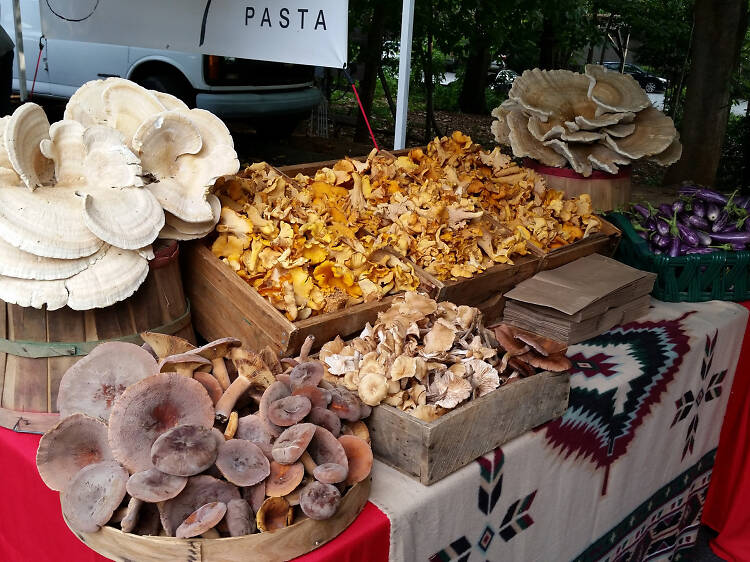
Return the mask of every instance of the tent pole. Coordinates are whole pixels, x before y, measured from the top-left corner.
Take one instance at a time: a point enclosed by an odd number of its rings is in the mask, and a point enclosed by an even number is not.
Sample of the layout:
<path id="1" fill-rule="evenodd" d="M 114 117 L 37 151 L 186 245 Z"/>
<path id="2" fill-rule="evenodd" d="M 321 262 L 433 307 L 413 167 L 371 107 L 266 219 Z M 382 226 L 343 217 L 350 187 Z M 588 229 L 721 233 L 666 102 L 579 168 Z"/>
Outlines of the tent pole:
<path id="1" fill-rule="evenodd" d="M 28 98 L 26 79 L 26 67 L 24 53 L 21 16 L 20 0 L 13 0 L 14 21 L 17 55 L 18 78 L 20 99 L 24 103 Z"/>
<path id="2" fill-rule="evenodd" d="M 411 51 L 413 30 L 414 5 L 416 0 L 403 0 L 400 52 L 396 115 L 395 127 L 394 150 L 405 148 L 408 111 L 408 101 L 411 64 Z"/>

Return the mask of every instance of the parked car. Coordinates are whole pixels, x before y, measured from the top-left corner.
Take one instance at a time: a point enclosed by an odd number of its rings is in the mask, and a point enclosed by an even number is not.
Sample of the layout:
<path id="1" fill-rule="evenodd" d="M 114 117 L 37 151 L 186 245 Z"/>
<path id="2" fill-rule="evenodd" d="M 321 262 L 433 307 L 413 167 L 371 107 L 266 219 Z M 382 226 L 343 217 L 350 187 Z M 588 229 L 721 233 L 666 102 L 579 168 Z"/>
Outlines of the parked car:
<path id="1" fill-rule="evenodd" d="M 625 63 L 623 72 L 632 76 L 646 92 L 651 93 L 664 91 L 667 85 L 667 80 L 647 72 L 635 64 Z M 605 62 L 604 66 L 611 70 L 620 71 L 621 62 Z"/>
<path id="2" fill-rule="evenodd" d="M 519 75 L 514 71 L 510 69 L 505 69 L 499 71 L 491 82 L 490 85 L 495 91 L 507 93 L 512 86 L 514 81 Z"/>
<path id="3" fill-rule="evenodd" d="M 70 40 L 48 39 L 41 37 L 39 0 L 21 0 L 21 15 L 28 90 L 31 90 L 41 44 L 42 53 L 34 86 L 34 96 L 69 98 L 84 82 L 107 77 L 122 77 L 130 79 L 148 88 L 173 94 L 191 106 L 209 110 L 225 119 L 246 118 L 260 130 L 280 136 L 291 132 L 299 121 L 309 116 L 310 112 L 321 100 L 321 93 L 313 84 L 314 66 L 275 63 L 222 56 L 212 56 L 162 50 Z M 14 39 L 12 0 L 0 0 L 0 23 Z M 14 63 L 13 89 L 18 92 L 17 67 Z"/>

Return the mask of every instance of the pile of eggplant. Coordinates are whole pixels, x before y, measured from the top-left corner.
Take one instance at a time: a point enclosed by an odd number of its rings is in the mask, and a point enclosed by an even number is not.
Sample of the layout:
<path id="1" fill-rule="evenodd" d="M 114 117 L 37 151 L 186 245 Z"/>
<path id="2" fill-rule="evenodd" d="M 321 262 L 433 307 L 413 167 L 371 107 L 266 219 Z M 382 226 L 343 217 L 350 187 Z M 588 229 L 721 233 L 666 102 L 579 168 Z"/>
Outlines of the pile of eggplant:
<path id="1" fill-rule="evenodd" d="M 648 203 L 632 205 L 629 214 L 632 225 L 640 237 L 647 241 L 650 249 L 654 254 L 661 254 L 673 257 L 692 254 L 706 254 L 718 251 L 739 251 L 748 249 L 750 241 L 750 197 L 734 194 L 727 196 L 712 190 L 696 186 L 684 186 L 680 188 L 678 200 L 671 204 L 662 204 L 655 208 Z"/>

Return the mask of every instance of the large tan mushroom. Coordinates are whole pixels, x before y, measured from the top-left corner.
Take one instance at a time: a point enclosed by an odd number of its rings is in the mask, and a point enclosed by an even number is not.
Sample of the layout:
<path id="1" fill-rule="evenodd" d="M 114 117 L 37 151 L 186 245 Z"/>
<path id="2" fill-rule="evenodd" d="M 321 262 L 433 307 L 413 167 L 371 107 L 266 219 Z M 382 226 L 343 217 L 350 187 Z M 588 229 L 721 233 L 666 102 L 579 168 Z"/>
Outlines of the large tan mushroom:
<path id="1" fill-rule="evenodd" d="M 57 407 L 61 417 L 65 418 L 77 412 L 83 413 L 107 423 L 113 406 L 116 400 L 129 386 L 156 373 L 156 363 L 149 353 L 137 345 L 124 342 L 108 342 L 99 345 L 65 372 L 60 382 L 57 401 Z"/>
<path id="2" fill-rule="evenodd" d="M 165 373 L 146 378 L 128 387 L 115 402 L 109 419 L 109 441 L 115 458 L 132 473 L 151 468 L 151 445 L 161 434 L 178 425 L 196 425 L 208 428 L 213 427 L 214 411 L 211 400 L 203 386 L 195 380 L 177 374 Z"/>
<path id="3" fill-rule="evenodd" d="M 87 465 L 80 470 L 73 478 L 61 496 L 62 510 L 65 517 L 72 528 L 80 532 L 91 533 L 98 531 L 101 526 L 111 519 L 113 513 L 121 503 L 125 496 L 128 473 L 121 465 L 114 461 L 110 460 Z"/>
<path id="4" fill-rule="evenodd" d="M 638 112 L 650 106 L 651 102 L 645 92 L 634 78 L 627 74 L 611 71 L 600 65 L 586 64 L 585 69 L 585 74 L 589 79 L 589 86 L 587 96 L 599 106 L 597 114 L 624 112 Z"/>
<path id="5" fill-rule="evenodd" d="M 87 465 L 113 459 L 107 438 L 107 426 L 99 420 L 81 413 L 77 413 L 66 417 L 41 437 L 36 456 L 36 465 L 42 479 L 49 488 L 59 491 L 64 490 L 79 470 Z"/>

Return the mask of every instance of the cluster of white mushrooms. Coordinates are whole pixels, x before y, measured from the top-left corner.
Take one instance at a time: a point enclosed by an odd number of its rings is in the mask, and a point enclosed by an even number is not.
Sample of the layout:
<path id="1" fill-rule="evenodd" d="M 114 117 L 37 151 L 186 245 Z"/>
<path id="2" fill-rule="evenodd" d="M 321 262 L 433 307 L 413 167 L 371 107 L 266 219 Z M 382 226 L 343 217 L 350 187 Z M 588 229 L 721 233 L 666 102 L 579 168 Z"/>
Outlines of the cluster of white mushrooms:
<path id="1" fill-rule="evenodd" d="M 493 111 L 492 131 L 498 143 L 510 145 L 516 157 L 528 157 L 548 166 L 559 167 L 570 167 L 582 176 L 590 176 L 593 170 L 601 170 L 613 174 L 618 173 L 620 165 L 626 165 L 642 158 L 647 158 L 665 166 L 677 161 L 681 156 L 682 148 L 672 119 L 653 107 L 647 95 L 632 76 L 612 71 L 598 65 L 586 65 L 584 74 L 563 70 L 528 70 L 515 80 L 506 101 Z"/>
<path id="2" fill-rule="evenodd" d="M 144 332 L 145 348 L 121 341 L 102 344 L 64 373 L 57 405 L 63 420 L 42 437 L 37 454 L 37 466 L 42 479 L 51 489 L 60 491 L 63 514 L 71 527 L 82 533 L 96 533 L 103 525 L 118 526 L 122 531 L 142 535 L 215 538 L 271 531 L 288 526 L 304 517 L 321 520 L 333 517 L 347 488 L 369 478 L 373 460 L 368 430 L 361 420 L 372 411 L 353 394 L 322 381 L 325 369 L 318 361 L 306 361 L 313 339 L 308 340 L 298 359 L 284 359 L 287 371 L 273 352 L 263 350 L 268 366 L 261 356 L 240 347 L 241 341 L 227 337 L 197 348 L 181 338 Z"/>
<path id="3" fill-rule="evenodd" d="M 132 295 L 147 277 L 152 242 L 158 237 L 177 239 L 201 238 L 212 230 L 221 214 L 219 200 L 208 192 L 216 177 L 237 172 L 239 164 L 230 133 L 222 121 L 209 112 L 190 108 L 172 95 L 149 91 L 125 79 L 111 78 L 85 83 L 69 100 L 62 121 L 50 124 L 42 108 L 34 103 L 23 104 L 12 115 L 0 120 L 0 299 L 13 304 L 53 310 L 66 306 L 78 310 L 109 306 Z"/>

